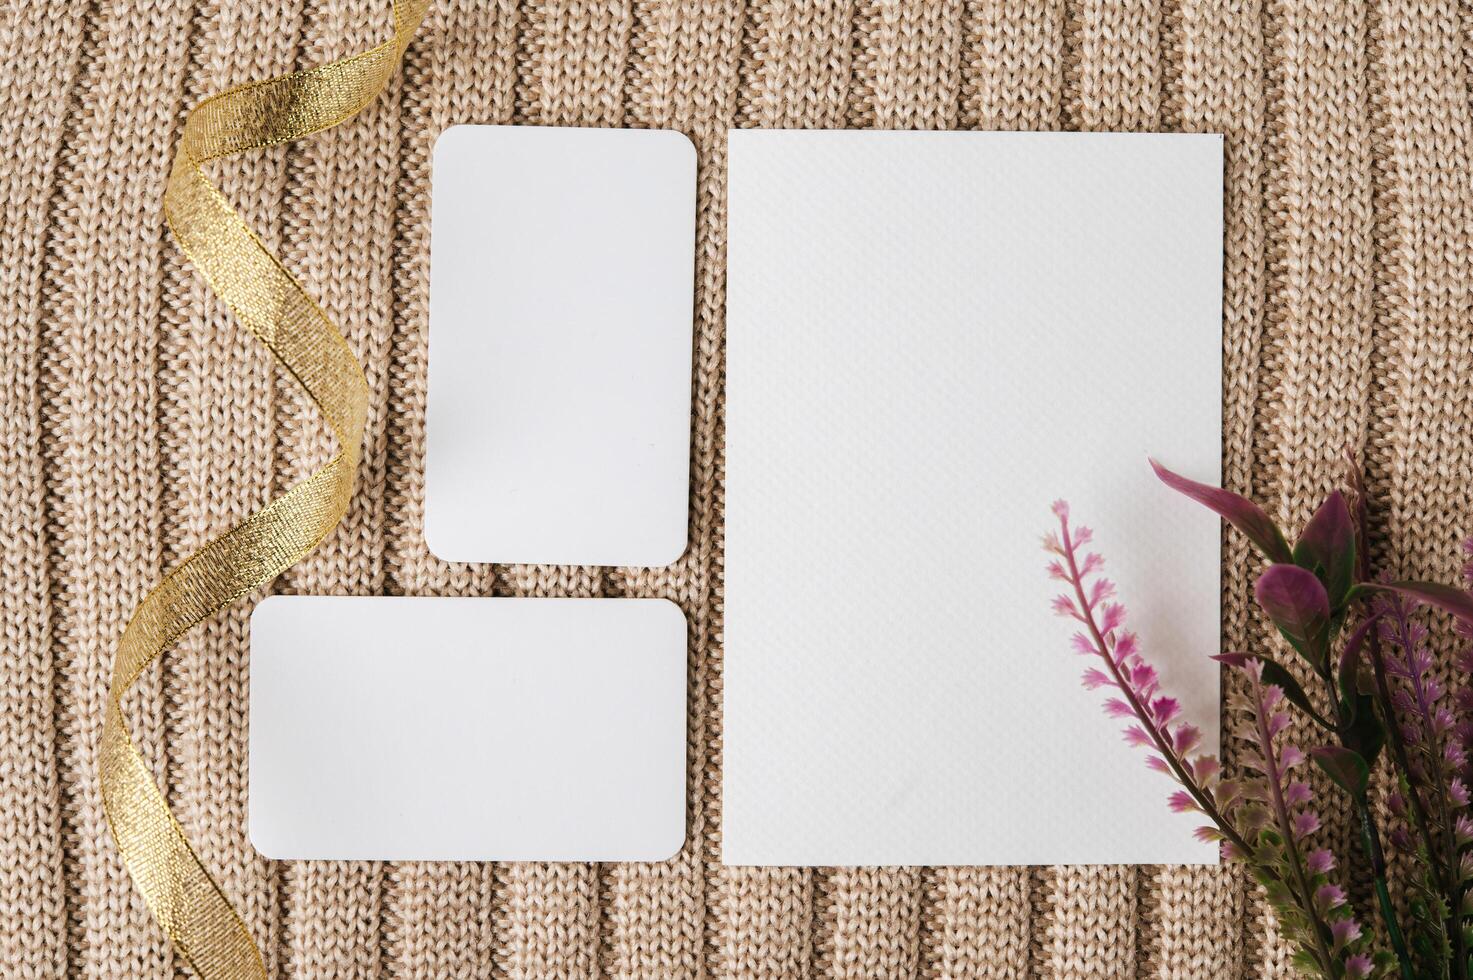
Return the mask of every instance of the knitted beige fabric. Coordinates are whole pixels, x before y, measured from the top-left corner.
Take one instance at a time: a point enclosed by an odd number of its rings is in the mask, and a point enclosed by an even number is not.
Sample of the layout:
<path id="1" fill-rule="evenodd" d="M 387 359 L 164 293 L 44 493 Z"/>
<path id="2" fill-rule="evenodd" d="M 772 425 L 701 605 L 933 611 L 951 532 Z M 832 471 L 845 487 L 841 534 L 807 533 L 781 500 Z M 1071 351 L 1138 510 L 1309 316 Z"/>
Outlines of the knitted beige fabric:
<path id="1" fill-rule="evenodd" d="M 1358 446 L 1368 460 L 1378 537 L 1402 574 L 1453 576 L 1459 536 L 1473 528 L 1473 331 L 1469 316 L 1472 9 L 1451 0 L 1172 0 L 752 0 L 439 0 L 386 96 L 350 124 L 310 141 L 218 166 L 223 187 L 348 334 L 373 388 L 360 493 L 341 530 L 275 588 L 330 593 L 667 596 L 690 616 L 690 838 L 678 858 L 661 865 L 274 863 L 256 858 L 245 839 L 246 603 L 187 637 L 130 699 L 136 730 L 182 820 L 283 977 L 524 977 L 1284 977 L 1288 958 L 1256 894 L 1231 870 L 1159 868 L 732 870 L 719 865 L 721 646 L 724 135 L 727 126 L 1174 130 L 1226 132 L 1224 475 L 1296 524 L 1338 477 L 1340 446 Z M 0 14 L 0 435 L 0 618 L 0 977 L 152 978 L 183 972 L 126 877 L 103 823 L 93 759 L 111 653 L 129 610 L 166 567 L 303 474 L 329 450 L 323 428 L 187 267 L 161 225 L 161 188 L 184 109 L 211 90 L 352 52 L 387 34 L 386 0 L 30 0 Z M 420 540 L 430 151 L 437 133 L 455 122 L 674 127 L 700 147 L 690 553 L 665 570 L 453 566 L 432 559 Z M 1256 643 L 1241 540 L 1226 539 L 1225 644 Z"/>

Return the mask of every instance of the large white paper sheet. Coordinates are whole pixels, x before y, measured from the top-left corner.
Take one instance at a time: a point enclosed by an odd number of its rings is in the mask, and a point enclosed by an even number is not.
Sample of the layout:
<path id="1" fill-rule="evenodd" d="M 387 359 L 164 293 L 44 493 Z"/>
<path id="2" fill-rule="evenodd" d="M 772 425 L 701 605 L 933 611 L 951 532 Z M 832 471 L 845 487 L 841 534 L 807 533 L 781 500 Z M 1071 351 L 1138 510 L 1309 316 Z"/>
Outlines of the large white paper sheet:
<path id="1" fill-rule="evenodd" d="M 1220 467 L 1221 140 L 1218 136 L 754 131 L 730 133 L 722 853 L 726 864 L 875 865 L 1215 862 L 1215 847 L 1193 840 L 1194 818 L 1167 812 L 1168 780 L 1151 771 L 1077 679 L 1087 663 L 1069 648 L 1070 625 L 1053 617 L 1040 536 L 1052 527 L 1051 501 L 1063 496 L 1094 530 L 1147 652 L 1213 746 L 1218 730 L 1219 534 L 1218 519 L 1155 481 L 1147 454 L 1197 479 L 1216 483 Z"/>

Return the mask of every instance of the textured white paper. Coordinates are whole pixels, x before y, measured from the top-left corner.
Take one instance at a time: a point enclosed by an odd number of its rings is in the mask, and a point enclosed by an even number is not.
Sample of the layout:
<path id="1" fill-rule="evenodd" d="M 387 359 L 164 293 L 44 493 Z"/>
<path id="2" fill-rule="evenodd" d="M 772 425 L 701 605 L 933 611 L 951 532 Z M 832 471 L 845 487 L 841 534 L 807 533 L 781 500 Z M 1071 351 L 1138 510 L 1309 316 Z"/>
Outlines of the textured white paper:
<path id="1" fill-rule="evenodd" d="M 259 852 L 274 859 L 660 861 L 680 849 L 685 832 L 686 621 L 678 606 L 665 600 L 285 596 L 268 598 L 257 607 L 251 622 L 249 836 Z"/>
<path id="2" fill-rule="evenodd" d="M 1220 434 L 1221 138 L 1212 136 L 855 132 L 734 132 L 730 133 L 726 539 L 722 840 L 726 864 L 881 865 L 1215 862 L 1215 848 L 1193 840 L 1194 817 L 1167 812 L 1168 779 L 1151 771 L 1077 679 L 1088 663 L 1069 649 L 1070 623 L 1053 616 L 1040 536 L 1054 525 L 1049 503 L 1067 497 L 1079 521 L 1092 526 L 1147 651 L 1213 747 L 1218 732 L 1219 532 L 1217 518 L 1157 483 L 1147 453 L 1199 480 L 1218 482 Z"/>
<path id="3" fill-rule="evenodd" d="M 686 545 L 694 253 L 695 153 L 687 137 L 670 131 L 457 126 L 440 136 L 434 152 L 427 416 L 425 538 L 434 555 L 449 561 L 662 566 L 678 560 Z"/>

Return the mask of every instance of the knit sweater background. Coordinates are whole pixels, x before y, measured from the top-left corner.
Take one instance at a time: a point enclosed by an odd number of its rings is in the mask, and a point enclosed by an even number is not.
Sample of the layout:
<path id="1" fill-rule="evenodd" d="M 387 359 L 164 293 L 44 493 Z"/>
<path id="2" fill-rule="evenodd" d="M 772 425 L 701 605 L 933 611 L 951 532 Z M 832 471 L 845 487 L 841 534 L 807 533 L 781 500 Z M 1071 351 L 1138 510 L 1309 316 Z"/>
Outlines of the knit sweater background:
<path id="1" fill-rule="evenodd" d="M 1355 447 L 1367 463 L 1379 560 L 1395 573 L 1453 579 L 1473 516 L 1473 328 L 1469 308 L 1473 7 L 1448 0 L 912 0 L 549 0 L 438 0 L 387 95 L 347 125 L 303 143 L 218 163 L 211 173 L 350 338 L 371 383 L 366 454 L 355 503 L 338 533 L 273 587 L 278 591 L 358 594 L 666 596 L 682 604 L 690 620 L 689 840 L 674 861 L 652 865 L 273 863 L 256 857 L 246 841 L 247 601 L 185 637 L 129 699 L 134 728 L 182 822 L 261 942 L 275 976 L 312 977 L 1221 977 L 1287 976 L 1287 954 L 1255 890 L 1233 869 L 1164 867 L 741 869 L 720 866 L 724 164 L 727 127 L 854 127 L 1225 132 L 1224 469 L 1227 486 L 1256 495 L 1293 527 L 1340 478 L 1342 448 Z M 185 263 L 162 224 L 161 191 L 185 110 L 219 88 L 349 54 L 388 35 L 388 4 L 379 0 L 32 0 L 0 14 L 0 623 L 0 977 L 154 978 L 184 973 L 124 872 L 103 821 L 94 759 L 112 650 L 131 608 L 167 567 L 312 469 L 331 449 L 320 422 Z M 462 122 L 679 128 L 700 154 L 690 551 L 668 570 L 448 565 L 429 556 L 421 539 L 430 156 L 438 132 Z M 1242 539 L 1225 536 L 1224 646 L 1260 645 Z M 1327 811 L 1325 837 L 1349 854 L 1350 821 Z"/>

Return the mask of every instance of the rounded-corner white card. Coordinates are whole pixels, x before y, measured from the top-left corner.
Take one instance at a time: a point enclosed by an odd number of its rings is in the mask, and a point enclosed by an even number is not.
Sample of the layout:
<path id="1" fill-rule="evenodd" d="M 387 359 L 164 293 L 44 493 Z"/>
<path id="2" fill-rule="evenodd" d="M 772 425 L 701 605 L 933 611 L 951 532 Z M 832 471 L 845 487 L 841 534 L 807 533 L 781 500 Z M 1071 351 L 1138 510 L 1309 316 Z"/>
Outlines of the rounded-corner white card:
<path id="1" fill-rule="evenodd" d="M 445 130 L 434 147 L 433 167 L 424 534 L 431 553 L 447 561 L 661 567 L 677 561 L 687 546 L 694 264 L 696 154 L 690 139 L 675 131 L 462 125 Z"/>
<path id="2" fill-rule="evenodd" d="M 677 605 L 665 599 L 616 599 L 273 596 L 258 605 L 251 620 L 248 833 L 255 850 L 271 859 L 587 861 L 662 861 L 680 850 L 686 833 L 686 617 Z"/>

